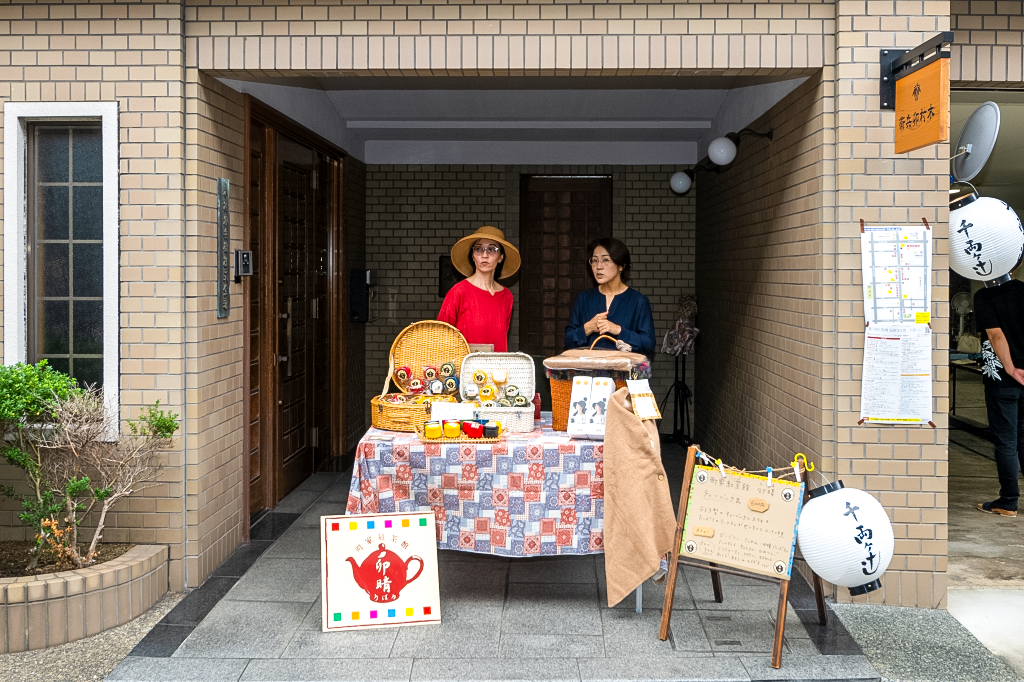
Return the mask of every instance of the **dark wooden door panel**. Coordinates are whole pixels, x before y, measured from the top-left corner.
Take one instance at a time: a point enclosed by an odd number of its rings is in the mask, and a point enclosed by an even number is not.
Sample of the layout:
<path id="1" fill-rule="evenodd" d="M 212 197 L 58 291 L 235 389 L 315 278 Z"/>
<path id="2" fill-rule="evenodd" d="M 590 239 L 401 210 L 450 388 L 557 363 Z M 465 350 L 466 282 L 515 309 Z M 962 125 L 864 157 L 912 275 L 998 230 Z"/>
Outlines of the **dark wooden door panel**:
<path id="1" fill-rule="evenodd" d="M 548 356 L 560 353 L 564 348 L 564 331 L 577 293 L 592 286 L 586 263 L 586 247 L 592 240 L 612 235 L 612 204 L 611 177 L 596 178 L 524 176 L 521 183 L 520 240 L 523 253 L 523 274 L 521 278 L 520 345 L 526 353 Z"/>
<path id="2" fill-rule="evenodd" d="M 262 290 L 262 242 L 265 229 L 264 216 L 266 197 L 266 155 L 264 151 L 266 127 L 251 124 L 249 134 L 249 169 L 246 202 L 248 213 L 248 223 L 246 227 L 246 248 L 252 252 L 253 274 L 246 288 L 247 355 L 248 440 L 245 455 L 248 459 L 249 512 L 252 513 L 269 506 L 269 479 L 264 474 L 264 461 L 269 453 L 263 443 L 264 432 L 261 414 L 263 399 L 261 392 L 261 358 L 263 354 L 261 343 L 261 328 L 264 316 Z"/>
<path id="3" fill-rule="evenodd" d="M 281 407 L 281 437 L 280 456 L 283 476 L 280 493 L 282 497 L 313 472 L 313 454 L 310 449 L 307 436 L 312 424 L 311 415 L 313 383 L 309 363 L 311 353 L 307 353 L 309 293 L 309 258 L 312 245 L 310 240 L 313 229 L 313 204 L 312 169 L 285 160 L 279 168 L 280 193 L 279 198 L 279 219 L 278 336 L 280 361 L 278 365 Z M 298 150 L 290 149 L 285 153 L 289 157 L 302 156 Z M 295 144 L 287 140 L 281 147 Z"/>

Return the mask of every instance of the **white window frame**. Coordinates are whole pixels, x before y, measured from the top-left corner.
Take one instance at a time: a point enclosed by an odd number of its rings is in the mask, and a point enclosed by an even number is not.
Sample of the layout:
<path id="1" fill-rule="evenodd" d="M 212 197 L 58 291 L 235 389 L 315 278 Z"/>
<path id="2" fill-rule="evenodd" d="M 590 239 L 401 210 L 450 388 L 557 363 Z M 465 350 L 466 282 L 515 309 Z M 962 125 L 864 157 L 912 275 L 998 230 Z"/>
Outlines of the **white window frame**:
<path id="1" fill-rule="evenodd" d="M 103 389 L 105 405 L 116 414 L 119 409 L 120 365 L 119 322 L 119 108 L 118 102 L 7 102 L 4 106 L 4 170 L 3 300 L 4 304 L 3 361 L 6 366 L 27 361 L 27 159 L 26 155 L 28 126 L 32 123 L 59 122 L 100 122 L 103 159 L 103 231 Z"/>

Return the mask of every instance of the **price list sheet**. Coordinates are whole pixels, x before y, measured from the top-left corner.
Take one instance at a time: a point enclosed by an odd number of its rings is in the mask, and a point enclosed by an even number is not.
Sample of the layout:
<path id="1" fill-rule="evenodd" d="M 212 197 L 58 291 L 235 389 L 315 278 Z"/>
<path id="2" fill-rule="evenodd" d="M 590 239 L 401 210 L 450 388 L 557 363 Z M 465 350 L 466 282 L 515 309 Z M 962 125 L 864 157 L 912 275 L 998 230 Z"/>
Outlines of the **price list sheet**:
<path id="1" fill-rule="evenodd" d="M 872 325 L 865 333 L 860 422 L 899 424 L 929 424 L 932 419 L 932 391 L 931 358 L 932 334 L 929 325 L 901 324 L 897 325 Z"/>
<path id="2" fill-rule="evenodd" d="M 923 224 L 916 226 L 881 226 L 864 228 L 861 237 L 862 276 L 864 292 L 864 313 L 867 325 L 892 323 L 930 323 L 932 244 L 931 230 Z"/>

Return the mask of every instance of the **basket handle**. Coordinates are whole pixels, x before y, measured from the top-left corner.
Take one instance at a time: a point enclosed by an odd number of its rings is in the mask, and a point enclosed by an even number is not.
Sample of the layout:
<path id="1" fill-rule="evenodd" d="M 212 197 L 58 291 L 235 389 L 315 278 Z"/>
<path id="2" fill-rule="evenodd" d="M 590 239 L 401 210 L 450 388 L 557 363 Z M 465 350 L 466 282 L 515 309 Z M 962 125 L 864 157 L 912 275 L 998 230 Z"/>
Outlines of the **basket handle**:
<path id="1" fill-rule="evenodd" d="M 384 385 L 382 390 L 381 397 L 385 396 L 387 394 L 389 385 L 394 371 L 394 359 L 393 355 L 389 355 L 389 369 L 384 381 Z"/>
<path id="2" fill-rule="evenodd" d="M 603 334 L 598 336 L 590 346 L 590 350 L 593 350 L 599 340 L 606 339 L 614 343 L 618 340 L 611 335 Z"/>

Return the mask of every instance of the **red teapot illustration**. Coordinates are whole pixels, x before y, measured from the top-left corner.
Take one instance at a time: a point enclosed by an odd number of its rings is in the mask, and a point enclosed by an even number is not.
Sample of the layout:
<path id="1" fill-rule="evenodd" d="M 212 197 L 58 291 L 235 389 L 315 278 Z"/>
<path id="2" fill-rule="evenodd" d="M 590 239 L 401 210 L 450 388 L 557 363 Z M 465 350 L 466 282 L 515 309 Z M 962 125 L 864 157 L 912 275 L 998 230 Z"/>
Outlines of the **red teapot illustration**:
<path id="1" fill-rule="evenodd" d="M 419 557 L 414 555 L 407 560 L 402 560 L 399 555 L 387 549 L 384 543 L 380 543 L 378 549 L 369 556 L 359 566 L 353 557 L 346 557 L 352 566 L 353 576 L 357 584 L 364 590 L 374 602 L 389 602 L 397 600 L 403 588 L 420 576 L 424 568 L 424 561 Z M 419 569 L 409 578 L 410 564 L 415 561 L 419 563 Z"/>

